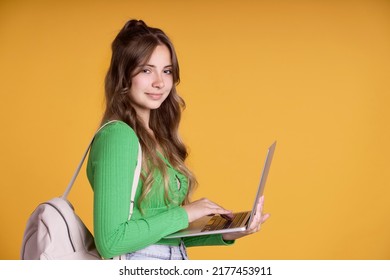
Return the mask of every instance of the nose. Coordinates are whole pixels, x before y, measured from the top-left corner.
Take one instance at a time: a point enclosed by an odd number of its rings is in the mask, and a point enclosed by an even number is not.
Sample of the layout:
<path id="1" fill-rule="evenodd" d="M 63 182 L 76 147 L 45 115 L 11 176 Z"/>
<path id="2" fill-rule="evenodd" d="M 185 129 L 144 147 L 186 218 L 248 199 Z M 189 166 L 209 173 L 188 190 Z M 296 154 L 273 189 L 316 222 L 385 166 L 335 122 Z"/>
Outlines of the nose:
<path id="1" fill-rule="evenodd" d="M 152 85 L 155 89 L 156 88 L 160 89 L 164 87 L 165 85 L 163 78 L 161 75 L 156 74 L 156 75 L 153 81 Z"/>

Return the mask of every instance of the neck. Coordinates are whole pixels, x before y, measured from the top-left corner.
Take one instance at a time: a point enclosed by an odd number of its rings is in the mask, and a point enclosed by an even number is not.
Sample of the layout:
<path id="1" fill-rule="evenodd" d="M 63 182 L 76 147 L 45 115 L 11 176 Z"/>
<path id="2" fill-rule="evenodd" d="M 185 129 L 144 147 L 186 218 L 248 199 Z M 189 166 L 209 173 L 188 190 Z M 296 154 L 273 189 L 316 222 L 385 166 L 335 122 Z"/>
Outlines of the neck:
<path id="1" fill-rule="evenodd" d="M 137 114 L 137 115 L 142 122 L 144 126 L 147 130 L 150 130 L 149 126 L 150 114 L 150 110 L 136 110 Z"/>

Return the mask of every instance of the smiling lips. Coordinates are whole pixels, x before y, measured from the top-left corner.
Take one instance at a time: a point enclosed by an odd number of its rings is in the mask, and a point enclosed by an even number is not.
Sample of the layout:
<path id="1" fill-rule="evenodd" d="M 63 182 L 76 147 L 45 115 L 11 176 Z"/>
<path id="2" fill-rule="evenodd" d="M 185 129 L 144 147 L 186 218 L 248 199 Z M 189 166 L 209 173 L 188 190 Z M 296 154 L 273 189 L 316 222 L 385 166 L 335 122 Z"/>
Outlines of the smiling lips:
<path id="1" fill-rule="evenodd" d="M 160 98 L 164 95 L 161 93 L 146 93 L 151 99 L 156 100 L 162 99 Z"/>

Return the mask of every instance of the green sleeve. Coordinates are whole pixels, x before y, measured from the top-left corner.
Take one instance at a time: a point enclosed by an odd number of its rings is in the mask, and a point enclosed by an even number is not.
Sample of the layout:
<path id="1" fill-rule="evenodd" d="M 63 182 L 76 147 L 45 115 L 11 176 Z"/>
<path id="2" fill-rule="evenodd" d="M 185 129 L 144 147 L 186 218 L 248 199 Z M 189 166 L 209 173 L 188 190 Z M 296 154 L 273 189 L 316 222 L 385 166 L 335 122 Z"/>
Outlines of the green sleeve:
<path id="1" fill-rule="evenodd" d="M 214 234 L 212 235 L 207 235 L 201 236 L 189 237 L 183 238 L 183 241 L 186 246 L 187 247 L 198 246 L 202 246 L 223 245 L 231 245 L 235 243 L 235 241 L 224 241 L 221 234 Z"/>
<path id="2" fill-rule="evenodd" d="M 132 218 L 128 220 L 131 190 L 137 160 L 138 148 L 138 139 L 134 131 L 126 124 L 122 122 L 116 122 L 108 125 L 98 133 L 91 148 L 87 168 L 87 175 L 94 192 L 94 234 L 96 246 L 102 257 L 107 258 L 135 251 L 155 243 L 165 236 L 188 226 L 188 217 L 186 211 L 180 206 L 172 207 L 149 217 L 143 217 L 140 213 L 136 202 Z M 140 181 L 135 199 L 137 200 L 141 192 L 142 182 Z"/>

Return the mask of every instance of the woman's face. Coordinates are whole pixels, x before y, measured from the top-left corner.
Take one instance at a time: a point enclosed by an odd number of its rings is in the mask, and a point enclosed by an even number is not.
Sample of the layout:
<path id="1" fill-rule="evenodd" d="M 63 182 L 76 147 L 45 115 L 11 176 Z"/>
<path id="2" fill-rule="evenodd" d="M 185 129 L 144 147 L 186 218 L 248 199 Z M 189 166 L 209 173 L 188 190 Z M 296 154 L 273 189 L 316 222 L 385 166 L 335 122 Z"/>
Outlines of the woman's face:
<path id="1" fill-rule="evenodd" d="M 159 108 L 164 101 L 168 96 L 173 86 L 172 65 L 171 57 L 169 49 L 164 45 L 158 45 L 153 52 L 149 60 L 145 65 L 140 65 L 136 72 L 137 74 L 132 79 L 132 85 L 130 89 L 130 94 L 131 102 L 138 115 L 150 114 L 150 110 Z"/>

